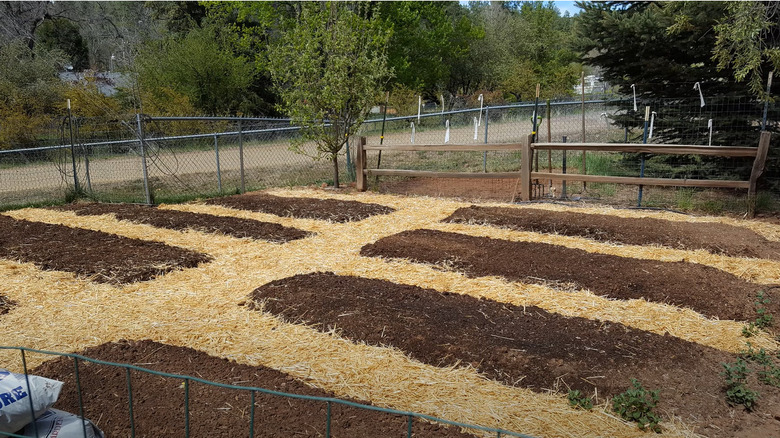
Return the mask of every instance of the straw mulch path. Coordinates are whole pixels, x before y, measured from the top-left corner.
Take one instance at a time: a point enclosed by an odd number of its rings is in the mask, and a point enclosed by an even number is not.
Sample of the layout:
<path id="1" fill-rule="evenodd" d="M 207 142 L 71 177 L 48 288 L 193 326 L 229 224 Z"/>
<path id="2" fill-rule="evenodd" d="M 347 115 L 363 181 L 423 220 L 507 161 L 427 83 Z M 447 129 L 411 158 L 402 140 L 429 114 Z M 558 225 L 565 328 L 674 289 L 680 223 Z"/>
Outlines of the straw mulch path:
<path id="1" fill-rule="evenodd" d="M 453 366 L 469 364 L 490 378 L 538 391 L 579 389 L 590 396 L 611 397 L 629 388 L 631 378 L 639 378 L 646 389 L 661 389 L 660 410 L 687 420 L 706 436 L 727 436 L 736 432 L 734 425 L 750 419 L 749 415 L 739 414 L 735 422 L 722 396 L 721 363 L 735 362 L 734 355 L 675 338 L 586 319 L 565 317 L 547 312 L 536 307 L 519 307 L 488 300 L 377 280 L 340 276 L 328 272 L 296 276 L 267 284 L 252 292 L 248 305 L 252 308 L 279 315 L 291 322 L 311 325 L 324 332 L 334 331 L 353 341 L 398 348 L 417 360 L 437 366 Z M 761 386 L 762 404 L 772 406 L 780 405 L 780 390 L 767 386 Z"/>
<path id="2" fill-rule="evenodd" d="M 547 285 L 514 282 L 498 277 L 471 278 L 461 273 L 404 261 L 359 256 L 362 246 L 406 230 L 425 228 L 517 241 L 540 241 L 591 252 L 670 261 L 686 259 L 722 270 L 757 283 L 780 283 L 780 262 L 728 257 L 700 251 L 686 251 L 633 245 L 617 246 L 581 238 L 522 232 L 482 226 L 439 223 L 455 211 L 470 204 L 440 199 L 398 197 L 370 193 L 352 194 L 322 190 L 278 189 L 269 193 L 284 198 L 314 198 L 380 204 L 396 210 L 392 213 L 372 216 L 357 222 L 342 223 L 296 218 L 198 203 L 160 207 L 166 209 L 270 222 L 307 231 L 313 236 L 281 244 L 192 231 L 178 231 L 118 220 L 111 216 L 78 216 L 72 212 L 26 209 L 2 213 L 10 217 L 81 228 L 176 246 L 208 254 L 214 259 L 193 269 L 172 271 L 152 281 L 116 286 L 92 282 L 61 271 L 42 271 L 31 264 L 0 259 L 0 293 L 18 304 L 1 318 L 5 326 L 24 328 L 4 332 L 3 344 L 70 352 L 121 339 L 145 339 L 194 349 L 245 365 L 270 367 L 342 397 L 368 401 L 373 404 L 548 437 L 637 437 L 646 435 L 601 409 L 590 412 L 571 409 L 561 395 L 543 394 L 489 380 L 467 367 L 438 368 L 411 359 L 398 350 L 352 342 L 338 336 L 337 332 L 326 333 L 239 306 L 251 291 L 272 281 L 317 271 L 383 280 L 491 300 L 518 306 L 534 306 L 555 314 L 623 324 L 629 327 L 675 337 L 730 352 L 744 350 L 747 340 L 741 334 L 745 324 L 733 321 L 710 319 L 691 310 L 642 300 L 612 301 L 585 291 L 566 291 Z M 654 217 L 680 221 L 733 223 L 753 230 L 773 240 L 780 240 L 780 226 L 721 218 L 694 218 L 664 213 L 589 208 L 576 211 L 631 217 Z M 693 436 L 684 424 L 664 421 L 665 436 Z M 749 339 L 756 348 L 778 349 L 778 343 L 763 332 Z M 0 363 L 14 370 L 22 369 L 18 353 L 0 351 Z M 45 361 L 46 356 L 29 354 L 26 362 L 33 366 Z M 569 207 L 536 204 L 516 207 L 561 210 Z M 37 324 L 43 308 L 47 317 L 46 324 Z"/>
<path id="3" fill-rule="evenodd" d="M 82 354 L 88 357 L 111 362 L 143 364 L 145 368 L 163 372 L 193 376 L 220 383 L 256 387 L 297 394 L 322 397 L 333 397 L 332 393 L 312 388 L 282 372 L 264 367 L 253 367 L 214 357 L 190 348 L 177 347 L 150 341 L 121 341 L 86 349 Z M 183 380 L 155 376 L 138 372 L 131 372 L 134 405 L 135 435 L 159 438 L 182 436 L 185 428 Z M 189 396 L 191 437 L 227 437 L 249 436 L 250 396 L 248 391 L 238 392 L 191 381 Z M 124 370 L 81 362 L 79 372 L 86 418 L 98 421 L 97 425 L 110 437 L 130 436 L 131 431 L 127 404 L 127 389 Z M 256 437 L 324 436 L 326 425 L 326 403 L 278 397 L 256 392 L 254 431 Z M 357 437 L 403 437 L 407 427 L 406 418 L 337 404 L 332 404 L 331 432 L 332 436 Z M 35 374 L 63 380 L 65 385 L 57 403 L 57 408 L 71 412 L 80 412 L 71 358 L 59 358 L 45 363 L 31 372 Z M 453 429 L 416 420 L 413 430 L 415 437 L 472 437 Z"/>
<path id="4" fill-rule="evenodd" d="M 195 267 L 210 260 L 208 256 L 204 254 L 155 242 L 128 238 L 101 232 L 15 219 L 0 215 L 0 258 L 34 263 L 42 269 L 64 271 L 87 277 L 96 282 L 120 284 L 149 280 L 172 270 Z"/>
<path id="5" fill-rule="evenodd" d="M 754 303 L 758 292 L 763 289 L 772 302 L 766 308 L 773 314 L 780 314 L 780 289 L 763 287 L 749 283 L 732 275 L 713 268 L 685 262 L 664 262 L 641 260 L 602 254 L 594 254 L 581 250 L 534 242 L 517 242 L 429 230 L 413 230 L 386 237 L 364 247 L 361 255 L 406 259 L 417 262 L 437 264 L 473 277 L 501 276 L 510 280 L 543 283 L 560 283 L 562 288 L 587 289 L 599 295 L 620 299 L 643 299 L 690 308 L 711 317 L 744 321 L 754 320 L 757 316 Z"/>
<path id="6" fill-rule="evenodd" d="M 391 213 L 395 209 L 377 204 L 331 199 L 309 198 L 287 198 L 275 196 L 264 193 L 249 193 L 206 200 L 207 205 L 219 205 L 237 209 L 268 213 L 283 217 L 308 218 L 327 220 L 335 222 L 342 222 L 358 221 L 372 216 Z"/>
<path id="7" fill-rule="evenodd" d="M 116 219 L 151 225 L 157 227 L 183 231 L 190 229 L 207 233 L 219 233 L 238 238 L 250 238 L 281 243 L 306 237 L 308 233 L 294 228 L 284 227 L 278 224 L 253 220 L 161 209 L 142 205 L 126 204 L 78 203 L 51 208 L 61 211 L 72 211 L 79 215 L 101 215 L 108 214 L 113 215 Z"/>
<path id="8" fill-rule="evenodd" d="M 602 241 L 636 245 L 649 245 L 654 244 L 678 249 L 689 250 L 702 249 L 713 253 L 736 257 L 749 257 L 780 260 L 780 242 L 771 241 L 751 230 L 732 225 L 717 223 L 696 223 L 673 221 L 651 218 L 623 218 L 612 215 L 546 211 L 535 209 L 522 209 L 495 207 L 471 206 L 457 210 L 444 221 L 455 223 L 474 223 L 504 227 L 515 230 L 576 236 Z"/>

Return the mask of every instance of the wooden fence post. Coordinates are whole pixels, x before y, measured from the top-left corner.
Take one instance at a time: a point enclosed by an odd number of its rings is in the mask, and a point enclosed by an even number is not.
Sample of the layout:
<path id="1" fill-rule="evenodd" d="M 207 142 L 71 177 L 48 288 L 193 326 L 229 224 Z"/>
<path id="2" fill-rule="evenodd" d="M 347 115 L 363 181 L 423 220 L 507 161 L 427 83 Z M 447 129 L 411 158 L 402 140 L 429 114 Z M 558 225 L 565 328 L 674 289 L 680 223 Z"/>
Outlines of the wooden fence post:
<path id="1" fill-rule="evenodd" d="M 533 159 L 533 152 L 531 146 L 533 141 L 534 135 L 530 134 L 527 139 L 527 140 L 523 145 L 521 161 L 521 201 L 531 201 L 531 171 Z"/>
<path id="2" fill-rule="evenodd" d="M 361 136 L 357 145 L 357 151 L 355 163 L 356 169 L 356 186 L 357 190 L 362 191 L 367 191 L 367 183 L 366 176 L 364 172 L 366 165 L 366 153 L 364 148 L 366 144 L 366 136 Z"/>
<path id="3" fill-rule="evenodd" d="M 753 165 L 750 178 L 750 183 L 748 191 L 748 217 L 753 218 L 755 215 L 756 199 L 757 195 L 756 190 L 757 180 L 763 173 L 765 169 L 765 165 L 771 137 L 771 133 L 767 131 L 762 131 L 755 159 Z"/>

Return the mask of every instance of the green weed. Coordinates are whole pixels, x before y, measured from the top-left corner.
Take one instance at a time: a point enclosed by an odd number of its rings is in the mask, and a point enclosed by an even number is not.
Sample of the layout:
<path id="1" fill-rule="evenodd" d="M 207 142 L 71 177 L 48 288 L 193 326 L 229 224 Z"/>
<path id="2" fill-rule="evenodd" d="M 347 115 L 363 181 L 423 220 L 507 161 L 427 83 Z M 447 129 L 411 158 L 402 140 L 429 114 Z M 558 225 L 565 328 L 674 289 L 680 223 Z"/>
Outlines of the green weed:
<path id="1" fill-rule="evenodd" d="M 578 390 L 570 390 L 568 394 L 568 398 L 569 404 L 573 407 L 578 407 L 587 410 L 591 410 L 593 406 L 593 402 L 591 398 L 586 396 Z"/>
<path id="2" fill-rule="evenodd" d="M 651 430 L 657 433 L 662 432 L 659 424 L 661 420 L 659 416 L 653 410 L 656 406 L 659 399 L 659 390 L 649 390 L 644 389 L 638 380 L 631 378 L 632 388 L 614 397 L 612 401 L 613 405 L 613 410 L 617 413 L 625 420 L 636 422 L 641 430 Z"/>
<path id="3" fill-rule="evenodd" d="M 759 397 L 758 393 L 748 388 L 746 384 L 747 376 L 751 372 L 746 363 L 740 356 L 734 364 L 722 364 L 724 370 L 722 373 L 726 381 L 726 398 L 729 404 L 733 406 L 738 405 L 743 405 L 748 411 L 752 411 Z"/>

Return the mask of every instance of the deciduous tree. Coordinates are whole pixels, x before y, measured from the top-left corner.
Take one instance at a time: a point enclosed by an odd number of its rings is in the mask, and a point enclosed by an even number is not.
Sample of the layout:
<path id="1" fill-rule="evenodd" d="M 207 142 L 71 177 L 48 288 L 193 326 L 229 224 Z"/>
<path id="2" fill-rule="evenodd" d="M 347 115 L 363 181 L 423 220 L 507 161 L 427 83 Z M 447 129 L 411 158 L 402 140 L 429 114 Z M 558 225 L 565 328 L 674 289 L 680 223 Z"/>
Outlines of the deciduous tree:
<path id="1" fill-rule="evenodd" d="M 302 138 L 292 145 L 299 151 L 304 141 L 311 140 L 316 144 L 317 158 L 328 157 L 333 163 L 335 187 L 339 187 L 338 154 L 350 136 L 358 130 L 370 107 L 376 99 L 389 75 L 385 50 L 389 35 L 380 22 L 374 9 L 367 5 L 335 2 L 311 3 L 302 3 L 300 14 L 289 26 L 269 51 L 269 69 L 281 99 L 280 109 L 292 118 L 292 123 L 302 127 Z"/>

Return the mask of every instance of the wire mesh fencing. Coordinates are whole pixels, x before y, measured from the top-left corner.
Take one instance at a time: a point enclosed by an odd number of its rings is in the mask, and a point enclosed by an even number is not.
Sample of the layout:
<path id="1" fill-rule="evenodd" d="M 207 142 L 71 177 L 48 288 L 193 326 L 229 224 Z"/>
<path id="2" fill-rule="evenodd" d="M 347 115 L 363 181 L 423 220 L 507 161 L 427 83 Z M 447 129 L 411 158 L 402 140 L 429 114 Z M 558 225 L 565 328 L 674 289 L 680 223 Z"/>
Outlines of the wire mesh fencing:
<path id="1" fill-rule="evenodd" d="M 82 197 L 103 201 L 149 203 L 172 202 L 273 187 L 333 184 L 334 164 L 317 152 L 314 142 L 300 142 L 300 130 L 287 119 L 211 117 L 140 117 L 123 119 L 60 119 L 52 122 L 46 132 L 38 136 L 46 147 L 0 151 L 0 208 L 60 202 Z M 403 117 L 374 114 L 338 154 L 339 181 L 354 182 L 354 153 L 357 136 L 366 136 L 368 146 L 522 143 L 534 131 L 538 142 L 649 143 L 742 146 L 757 146 L 760 129 L 779 131 L 780 109 L 745 97 L 709 96 L 704 107 L 698 97 L 644 100 L 628 98 L 613 96 L 588 96 L 582 101 L 550 101 L 422 113 Z M 750 173 L 751 160 L 739 158 L 569 152 L 543 151 L 535 157 L 534 169 L 587 174 L 695 179 L 742 179 Z M 369 154 L 367 165 L 372 168 L 486 173 L 519 171 L 522 157 L 518 151 L 448 152 L 418 151 L 386 151 Z M 539 183 L 543 197 L 589 199 L 629 206 L 638 187 L 570 182 L 564 187 Z M 723 193 L 723 205 L 741 203 L 742 192 L 648 187 L 646 193 L 647 206 L 687 206 L 699 198 L 705 203 Z M 780 154 L 777 147 L 770 147 L 768 170 L 761 183 L 760 200 L 770 201 L 780 193 Z M 405 178 L 385 177 L 372 181 L 375 188 L 390 187 L 395 183 L 409 184 Z M 511 181 L 503 181 L 495 188 L 504 198 Z M 474 184 L 468 180 L 448 181 L 449 186 Z M 436 194 L 447 195 L 447 190 L 440 190 L 443 181 L 436 181 Z M 480 194 L 492 190 L 481 182 Z"/>
<path id="2" fill-rule="evenodd" d="M 268 398 L 286 400 L 292 410 L 294 405 L 308 411 L 320 411 L 323 415 L 320 425 L 306 425 L 315 435 L 329 438 L 336 423 L 333 413 L 337 408 L 352 408 L 362 411 L 371 411 L 400 419 L 406 426 L 403 434 L 397 435 L 409 438 L 416 435 L 415 425 L 424 422 L 447 426 L 482 435 L 532 438 L 528 435 L 501 429 L 458 422 L 418 413 L 374 406 L 338 398 L 289 393 L 265 388 L 215 382 L 198 377 L 159 371 L 132 364 L 118 363 L 95 359 L 72 353 L 63 353 L 22 347 L 0 346 L 0 350 L 20 352 L 18 367 L 29 380 L 28 364 L 34 355 L 47 359 L 58 358 L 72 360 L 72 374 L 57 377 L 75 386 L 62 391 L 74 399 L 78 417 L 98 420 L 97 425 L 104 428 L 103 423 L 109 424 L 115 435 L 134 436 L 153 436 L 161 429 L 145 430 L 150 424 L 157 426 L 161 422 L 165 423 L 165 435 L 189 437 L 194 435 L 195 425 L 198 421 L 198 393 L 206 389 L 224 391 L 240 410 L 243 430 L 228 430 L 229 436 L 247 436 L 251 438 L 259 435 L 256 431 L 262 423 L 281 420 L 268 417 L 262 408 L 268 405 Z M 145 410 L 139 415 L 140 408 L 148 408 L 155 396 L 172 397 L 172 392 L 181 397 L 181 407 L 174 416 L 180 421 L 171 421 L 171 413 Z M 99 382 L 85 382 L 86 374 L 119 381 L 125 390 L 109 394 L 99 390 L 97 394 L 88 394 L 88 387 L 100 387 Z M 126 414 L 121 418 L 102 418 L 102 403 L 124 404 Z M 24 438 L 34 438 L 38 431 L 33 435 L 0 432 L 0 436 Z M 27 391 L 32 411 L 34 392 Z M 164 393 L 166 388 L 178 388 L 165 394 L 155 394 L 156 389 Z M 88 436 L 86 426 L 81 434 L 77 432 L 72 436 Z M 215 393 L 210 390 L 208 397 L 215 397 Z M 30 413 L 30 419 L 33 424 L 34 414 Z M 237 406 L 240 401 L 247 406 Z"/>

